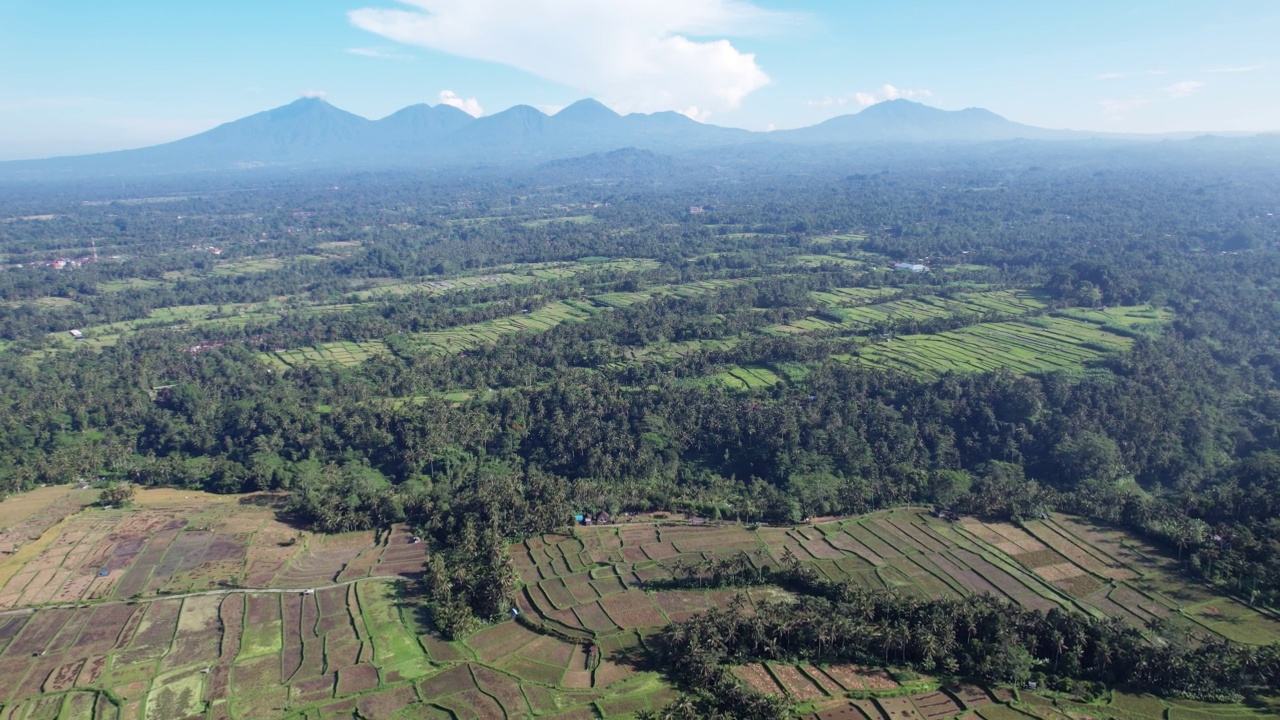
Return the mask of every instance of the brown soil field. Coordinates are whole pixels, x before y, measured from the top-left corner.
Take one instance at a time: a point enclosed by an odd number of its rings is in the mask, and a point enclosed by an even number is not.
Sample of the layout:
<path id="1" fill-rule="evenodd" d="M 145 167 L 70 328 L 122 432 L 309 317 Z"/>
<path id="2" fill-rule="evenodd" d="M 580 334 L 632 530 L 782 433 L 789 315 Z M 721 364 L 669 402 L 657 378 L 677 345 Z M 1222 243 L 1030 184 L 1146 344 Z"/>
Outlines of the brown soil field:
<path id="1" fill-rule="evenodd" d="M 626 680 L 633 676 L 634 672 L 631 667 L 613 662 L 605 659 L 595 671 L 592 687 L 605 688 Z"/>
<path id="2" fill-rule="evenodd" d="M 576 645 L 548 636 L 541 636 L 516 651 L 516 654 L 531 660 L 556 667 L 567 668 L 575 654 Z"/>
<path id="3" fill-rule="evenodd" d="M 604 611 L 597 602 L 586 605 L 575 606 L 574 611 L 583 626 L 591 630 L 599 632 L 612 632 L 617 630 L 618 626 Z"/>
<path id="4" fill-rule="evenodd" d="M 1098 590 L 1103 584 L 1092 576 L 1082 575 L 1054 583 L 1058 587 L 1072 597 L 1081 598 L 1088 596 Z"/>
<path id="5" fill-rule="evenodd" d="M 868 715 L 856 704 L 847 701 L 840 705 L 824 709 L 820 712 L 808 717 L 814 720 L 871 720 L 872 716 Z M 884 720 L 877 710 L 874 720 Z"/>
<path id="6" fill-rule="evenodd" d="M 771 664 L 770 669 L 792 696 L 801 702 L 812 700 L 824 696 L 822 689 L 792 665 Z"/>
<path id="7" fill-rule="evenodd" d="M 1086 574 L 1084 570 L 1075 564 L 1068 562 L 1059 562 L 1061 563 L 1041 566 L 1034 569 L 1035 574 L 1042 578 L 1051 582 L 1060 582 L 1084 575 Z"/>
<path id="8" fill-rule="evenodd" d="M 524 717 L 530 714 L 530 709 L 520 689 L 519 682 L 515 678 L 482 666 L 472 666 L 474 678 L 481 690 L 497 699 L 506 712 L 507 717 Z"/>
<path id="9" fill-rule="evenodd" d="M 516 653 L 522 648 L 541 637 L 517 623 L 504 622 L 482 630 L 468 639 L 466 644 L 474 649 L 483 661 L 492 662 Z"/>
<path id="10" fill-rule="evenodd" d="M 894 697 L 890 698 L 876 698 L 875 703 L 881 707 L 886 716 L 895 720 L 923 720 L 925 716 L 918 711 L 909 697 Z"/>
<path id="11" fill-rule="evenodd" d="M 913 704 L 920 713 L 931 720 L 944 717 L 952 717 L 960 713 L 963 709 L 951 697 L 941 691 L 922 695 L 911 696 L 911 700 Z"/>
<path id="12" fill-rule="evenodd" d="M 576 601 L 565 585 L 563 580 L 556 578 L 540 583 L 540 587 L 555 609 L 566 609 L 575 605 Z"/>
<path id="13" fill-rule="evenodd" d="M 1020 564 L 1031 569 L 1039 569 L 1045 567 L 1066 564 L 1070 564 L 1057 552 L 1047 549 L 1031 552 L 1021 552 L 1007 553 Z"/>
<path id="14" fill-rule="evenodd" d="M 762 664 L 751 664 L 733 668 L 733 673 L 753 688 L 762 693 L 773 695 L 782 695 L 782 689 Z"/>
<path id="15" fill-rule="evenodd" d="M 661 627 L 666 625 L 667 621 L 644 592 L 637 590 L 630 590 L 623 593 L 610 595 L 601 599 L 599 603 L 617 625 L 625 629 L 651 627 Z"/>
<path id="16" fill-rule="evenodd" d="M 898 683 L 891 678 L 883 670 L 863 668 L 850 665 L 834 665 L 823 668 L 824 672 L 847 690 L 891 690 L 898 687 Z"/>
<path id="17" fill-rule="evenodd" d="M 475 683 L 469 665 L 464 664 L 452 667 L 428 678 L 419 683 L 419 690 L 422 697 L 436 699 L 475 688 Z"/>
<path id="18" fill-rule="evenodd" d="M 376 667 L 365 665 L 342 669 L 338 672 L 337 683 L 337 696 L 343 696 L 357 694 L 376 688 L 378 684 L 378 675 Z"/>

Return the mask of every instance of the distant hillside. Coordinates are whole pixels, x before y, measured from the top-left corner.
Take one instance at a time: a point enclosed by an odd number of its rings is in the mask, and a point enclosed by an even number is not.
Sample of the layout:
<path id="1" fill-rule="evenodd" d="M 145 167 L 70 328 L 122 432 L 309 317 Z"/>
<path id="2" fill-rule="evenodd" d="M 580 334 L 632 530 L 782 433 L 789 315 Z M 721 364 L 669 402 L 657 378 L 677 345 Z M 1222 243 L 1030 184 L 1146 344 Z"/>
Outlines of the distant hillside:
<path id="1" fill-rule="evenodd" d="M 873 105 L 856 114 L 837 117 L 811 127 L 775 133 L 779 138 L 801 143 L 890 142 L 964 142 L 1027 139 L 1066 139 L 1090 137 L 1096 134 L 1038 128 L 1014 122 L 982 108 L 970 108 L 958 111 L 946 111 L 901 99 Z"/>
<path id="2" fill-rule="evenodd" d="M 582 100 L 551 116 L 527 105 L 476 119 L 451 106 L 413 105 L 375 122 L 350 113 L 319 99 L 301 99 L 287 105 L 234 121 L 188 138 L 153 147 L 95 155 L 0 163 L 0 178 L 33 178 L 142 175 L 261 168 L 345 167 L 363 169 L 471 164 L 517 163 L 533 165 L 567 157 L 592 156 L 581 168 L 598 167 L 609 173 L 622 172 L 627 163 L 653 163 L 654 157 L 635 155 L 610 156 L 610 151 L 626 148 L 657 153 L 766 144 L 774 146 L 860 145 L 894 143 L 966 143 L 1021 139 L 1050 140 L 1097 137 L 1089 134 L 1038 128 L 1013 122 L 984 109 L 945 111 L 905 100 L 887 102 L 804 129 L 762 133 L 703 124 L 673 112 L 620 115 L 595 100 Z"/>
<path id="3" fill-rule="evenodd" d="M 617 150 L 592 154 L 580 157 L 551 161 L 538 166 L 537 170 L 546 175 L 562 174 L 576 178 L 601 178 L 608 179 L 651 175 L 670 171 L 677 167 L 675 160 L 669 156 L 635 148 L 624 148 Z"/>

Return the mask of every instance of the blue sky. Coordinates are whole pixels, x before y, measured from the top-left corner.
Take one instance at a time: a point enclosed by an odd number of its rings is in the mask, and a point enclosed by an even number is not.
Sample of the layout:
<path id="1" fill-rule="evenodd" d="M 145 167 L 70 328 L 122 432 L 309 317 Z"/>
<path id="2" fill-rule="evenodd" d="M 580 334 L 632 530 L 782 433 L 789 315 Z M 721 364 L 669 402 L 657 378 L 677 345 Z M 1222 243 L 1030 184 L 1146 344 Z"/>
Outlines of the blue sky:
<path id="1" fill-rule="evenodd" d="M 946 109 L 982 106 L 1015 120 L 1042 126 L 1134 132 L 1280 130 L 1280 3 L 1275 0 L 1124 2 L 861 0 L 329 0 L 112 0 L 3 0 L 0 4 L 0 160 L 137 147 L 175 139 L 315 92 L 339 107 L 376 119 L 410 103 L 447 101 L 475 113 L 492 114 L 519 103 L 551 111 L 584 96 L 597 97 L 620 111 L 676 110 L 712 123 L 761 130 L 809 125 L 892 97 L 907 97 Z"/>

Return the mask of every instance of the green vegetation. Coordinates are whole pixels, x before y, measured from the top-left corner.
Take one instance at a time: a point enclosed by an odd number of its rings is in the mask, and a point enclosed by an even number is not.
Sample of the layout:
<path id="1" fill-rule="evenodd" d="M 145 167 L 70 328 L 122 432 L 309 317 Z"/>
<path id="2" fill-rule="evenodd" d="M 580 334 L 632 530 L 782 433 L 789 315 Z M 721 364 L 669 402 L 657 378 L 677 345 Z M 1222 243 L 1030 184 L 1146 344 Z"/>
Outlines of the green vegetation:
<path id="1" fill-rule="evenodd" d="M 1091 321 L 1102 312 L 1080 318 L 1051 316 L 1025 322 L 986 323 L 934 335 L 911 335 L 889 338 L 860 349 L 857 356 L 859 360 L 872 366 L 895 369 L 925 376 L 938 376 L 947 372 L 984 372 L 1006 367 L 1019 372 L 1035 372 L 1077 368 L 1108 353 L 1128 348 L 1134 340 L 1128 333 L 1122 335 Z M 1149 309 L 1120 308 L 1121 313 L 1136 312 L 1159 316 Z M 1131 318 L 1127 313 L 1105 316 L 1118 320 Z"/>
<path id="2" fill-rule="evenodd" d="M 728 159 L 642 179 L 605 173 L 586 181 L 531 162 L 520 178 L 414 171 L 393 177 L 307 178 L 271 186 L 212 176 L 205 187 L 145 187 L 145 203 L 113 188 L 26 189 L 1 199 L 0 256 L 0 496 L 0 608 L 19 610 L 63 603 L 68 611 L 0 616 L 2 714 L 18 717 L 305 717 L 639 715 L 708 716 L 708 688 L 742 714 L 1040 715 L 1057 706 L 1099 716 L 1214 712 L 1176 703 L 1193 696 L 1241 717 L 1280 693 L 1272 673 L 1280 590 L 1280 261 L 1273 157 L 1224 159 L 1212 142 L 1182 156 L 1120 165 L 1047 155 L 902 157 L 810 158 L 777 170 Z M 109 483 L 138 487 L 137 507 L 82 510 Z M 682 667 L 666 650 L 693 636 L 718 655 Z M 318 589 L 315 595 L 250 593 L 166 601 L 163 592 Z M 79 631 L 99 624 L 118 632 L 72 657 Z M 87 487 L 52 501 L 51 519 L 27 505 L 70 482 Z M 772 636 L 790 645 L 754 646 L 753 605 Z M 628 515 L 689 518 L 690 526 L 625 521 Z M 580 513 L 611 522 L 558 535 Z M 883 622 L 841 622 L 862 606 Z M 923 638 L 964 639 L 943 652 Z M 928 272 L 893 271 L 898 262 L 927 264 Z M 147 497 L 172 492 L 162 512 Z"/>

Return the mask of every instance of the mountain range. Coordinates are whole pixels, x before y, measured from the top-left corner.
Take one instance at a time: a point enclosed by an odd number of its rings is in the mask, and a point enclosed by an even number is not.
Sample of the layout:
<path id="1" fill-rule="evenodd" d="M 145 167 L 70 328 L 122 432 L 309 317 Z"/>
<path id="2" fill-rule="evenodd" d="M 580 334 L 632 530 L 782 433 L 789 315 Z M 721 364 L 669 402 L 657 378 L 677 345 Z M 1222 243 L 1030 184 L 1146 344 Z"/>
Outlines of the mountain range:
<path id="1" fill-rule="evenodd" d="M 901 99 L 886 102 L 806 128 L 762 133 L 703 124 L 675 112 L 621 115 L 595 100 L 582 100 L 551 115 L 523 105 L 477 119 L 449 105 L 413 105 L 379 120 L 370 120 L 338 108 L 321 99 L 308 98 L 231 122 L 185 139 L 146 148 L 91 155 L 0 163 L 0 176 L 22 178 L 148 175 L 260 168 L 352 168 L 439 167 L 461 165 L 533 164 L 626 148 L 666 152 L 763 143 L 798 146 L 945 143 L 974 143 L 1007 140 L 1059 140 L 1103 137 L 1096 133 L 1044 129 L 1017 123 L 982 108 L 948 111 Z"/>

